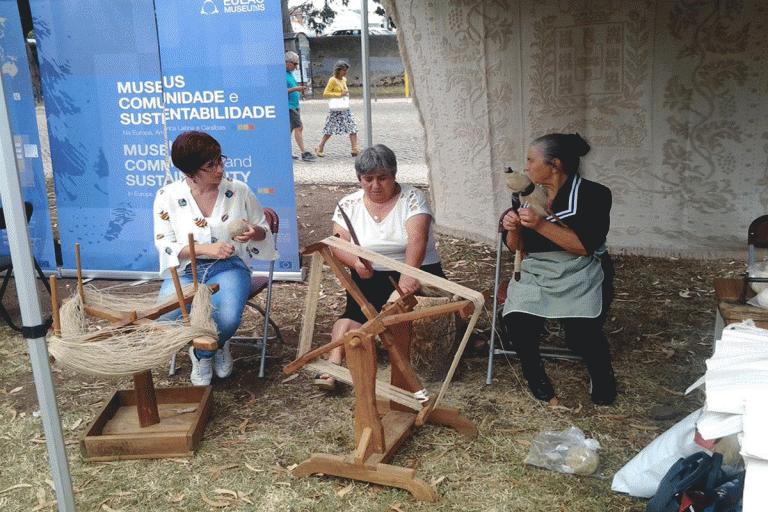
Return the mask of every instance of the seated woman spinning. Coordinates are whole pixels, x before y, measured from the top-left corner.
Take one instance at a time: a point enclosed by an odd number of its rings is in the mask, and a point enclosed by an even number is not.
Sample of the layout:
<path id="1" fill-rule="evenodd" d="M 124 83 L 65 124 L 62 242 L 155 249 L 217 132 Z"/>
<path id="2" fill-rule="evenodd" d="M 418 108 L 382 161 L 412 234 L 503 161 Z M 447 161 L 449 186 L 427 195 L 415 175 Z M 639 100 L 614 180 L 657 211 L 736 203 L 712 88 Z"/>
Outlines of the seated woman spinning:
<path id="1" fill-rule="evenodd" d="M 544 218 L 530 208 L 522 207 L 516 212 L 510 208 L 502 217 L 506 243 L 513 252 L 521 241 L 523 250 L 527 255 L 521 266 L 522 274 L 519 283 L 511 279 L 503 312 L 504 323 L 521 363 L 523 373 L 534 396 L 539 400 L 557 403 L 556 395 L 542 365 L 539 344 L 546 318 L 558 319 L 564 327 L 566 344 L 576 354 L 582 357 L 590 374 L 590 392 L 592 401 L 599 405 L 610 405 L 616 397 L 616 381 L 612 370 L 609 344 L 603 331 L 603 324 L 613 297 L 613 265 L 605 245 L 610 223 L 611 193 L 607 187 L 583 178 L 578 173 L 580 158 L 589 152 L 590 146 L 577 134 L 549 134 L 534 140 L 528 150 L 525 169 L 532 181 L 546 188 L 549 198 L 547 209 L 555 215 Z"/>
<path id="2" fill-rule="evenodd" d="M 203 132 L 191 131 L 180 134 L 173 143 L 171 153 L 173 164 L 185 174 L 184 178 L 166 185 L 157 192 L 153 209 L 155 245 L 159 253 L 161 277 L 165 278 L 159 293 L 160 297 L 173 294 L 175 289 L 170 276 L 170 267 L 179 267 L 179 278 L 182 286 L 192 282 L 191 254 L 188 239 L 189 232 L 193 234 L 198 280 L 204 283 L 218 283 L 220 288 L 212 297 L 213 319 L 219 331 L 218 351 L 206 351 L 189 348 L 192 363 L 191 382 L 197 386 L 210 384 L 213 371 L 220 379 L 231 375 L 233 364 L 228 342 L 239 326 L 246 301 L 250 292 L 250 270 L 247 262 L 253 257 L 274 259 L 276 254 L 273 236 L 263 210 L 255 196 L 247 184 L 224 177 L 225 156 L 221 155 L 221 146 L 214 138 Z M 229 231 L 230 223 L 242 221 L 240 233 L 230 237 Z M 177 310 L 166 317 L 177 318 L 182 312 Z"/>
<path id="3" fill-rule="evenodd" d="M 362 189 L 341 199 L 339 206 L 349 218 L 361 246 L 393 259 L 444 278 L 432 231 L 433 218 L 423 193 L 413 186 L 396 183 L 397 162 L 394 153 L 386 146 L 379 144 L 363 150 L 355 162 L 355 169 Z M 343 251 L 334 249 L 335 256 L 351 270 L 352 279 L 375 309 L 379 312 L 395 289 L 389 279 L 393 278 L 404 293 L 418 290 L 420 285 L 414 278 L 373 265 L 372 270 L 359 258 Z M 359 328 L 367 319 L 356 301 L 347 293 L 346 309 L 335 323 L 332 330 L 332 341 L 341 339 L 348 331 Z M 333 216 L 333 233 L 348 241 L 351 236 L 338 206 Z M 329 390 L 334 388 L 335 383 L 329 375 L 315 375 L 315 384 L 322 389 Z M 329 361 L 341 365 L 344 355 L 343 346 L 330 352 Z M 408 335 L 406 326 L 399 324 L 392 328 L 393 334 L 400 337 Z"/>

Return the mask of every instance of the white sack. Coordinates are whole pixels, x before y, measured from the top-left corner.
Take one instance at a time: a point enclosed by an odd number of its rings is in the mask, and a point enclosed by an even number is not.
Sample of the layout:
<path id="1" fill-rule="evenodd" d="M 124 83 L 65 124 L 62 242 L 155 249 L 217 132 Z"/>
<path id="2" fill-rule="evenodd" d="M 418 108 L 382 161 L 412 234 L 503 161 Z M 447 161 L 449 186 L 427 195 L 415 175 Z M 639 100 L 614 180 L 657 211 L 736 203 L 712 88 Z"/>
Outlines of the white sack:
<path id="1" fill-rule="evenodd" d="M 707 451 L 695 442 L 696 423 L 701 413 L 701 409 L 692 413 L 655 439 L 614 475 L 611 490 L 619 492 L 624 492 L 636 497 L 649 498 L 655 494 L 660 482 L 671 467 L 679 458 L 688 456 L 696 452 Z"/>

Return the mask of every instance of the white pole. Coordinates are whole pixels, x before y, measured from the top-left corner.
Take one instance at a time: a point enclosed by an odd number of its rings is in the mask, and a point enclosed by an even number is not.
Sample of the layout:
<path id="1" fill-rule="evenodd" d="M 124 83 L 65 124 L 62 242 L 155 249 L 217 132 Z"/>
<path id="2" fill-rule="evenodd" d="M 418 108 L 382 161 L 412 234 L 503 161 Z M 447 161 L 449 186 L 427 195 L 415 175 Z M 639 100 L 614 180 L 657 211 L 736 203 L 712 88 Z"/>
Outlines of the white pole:
<path id="1" fill-rule="evenodd" d="M 368 0 L 361 0 L 361 52 L 363 87 L 364 123 L 366 130 L 366 147 L 370 147 L 372 143 L 371 103 L 370 96 L 369 69 L 369 40 L 368 17 Z"/>
<path id="2" fill-rule="evenodd" d="M 0 188 L 15 279 L 22 319 L 23 334 L 26 338 L 35 382 L 58 505 L 60 511 L 75 511 L 74 497 L 60 418 L 54 390 L 45 337 L 42 327 L 43 323 L 26 218 L 15 154 L 15 150 L 3 83 L 0 79 L 0 151 L 2 158 L 0 162 Z"/>

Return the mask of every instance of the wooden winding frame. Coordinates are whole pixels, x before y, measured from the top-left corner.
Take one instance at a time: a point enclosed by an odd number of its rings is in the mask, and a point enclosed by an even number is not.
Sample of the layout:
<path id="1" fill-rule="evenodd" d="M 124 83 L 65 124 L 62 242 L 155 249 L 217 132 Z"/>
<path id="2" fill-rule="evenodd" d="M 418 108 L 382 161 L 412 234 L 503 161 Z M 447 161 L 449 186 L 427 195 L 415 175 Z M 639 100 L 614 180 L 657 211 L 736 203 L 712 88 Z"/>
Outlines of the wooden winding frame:
<path id="1" fill-rule="evenodd" d="M 81 452 L 85 461 L 101 461 L 125 459 L 191 456 L 196 450 L 206 424 L 210 419 L 213 404 L 211 386 L 156 389 L 153 384 L 151 369 L 133 375 L 134 389 L 115 392 L 91 423 L 80 443 Z M 75 245 L 77 277 L 77 292 L 83 303 L 83 310 L 87 315 L 110 322 L 110 326 L 125 329 L 150 322 L 173 310 L 180 309 L 185 321 L 190 322 L 187 307 L 192 302 L 198 286 L 194 250 L 194 239 L 189 234 L 194 285 L 192 292 L 183 293 L 175 267 L 171 271 L 176 293 L 175 297 L 146 311 L 123 312 L 85 303 L 79 245 Z M 56 277 L 50 276 L 53 324 L 55 335 L 61 334 L 61 325 Z M 218 347 L 217 340 L 208 336 L 192 339 L 192 345 L 201 350 L 214 350 Z M 115 333 L 96 333 L 85 336 L 84 343 L 97 342 Z M 219 288 L 218 284 L 207 285 L 214 294 Z"/>
<path id="2" fill-rule="evenodd" d="M 459 409 L 438 406 L 444 396 L 485 301 L 483 294 L 370 251 L 336 237 L 329 237 L 302 250 L 302 254 L 312 256 L 308 289 L 297 358 L 283 369 L 288 375 L 304 367 L 330 375 L 339 380 L 353 385 L 356 399 L 354 426 L 355 450 L 347 456 L 316 453 L 293 470 L 294 475 L 303 476 L 319 473 L 407 489 L 419 500 L 433 501 L 436 497 L 431 486 L 415 476 L 415 470 L 388 464 L 398 448 L 414 430 L 428 422 L 449 426 L 470 437 L 478 435 L 475 425 L 460 415 Z M 389 329 L 391 325 L 457 312 L 465 317 L 472 315 L 451 366 L 437 396 L 430 399 L 409 362 L 409 346 L 402 346 Z M 412 294 L 402 295 L 396 302 L 387 305 L 379 312 L 367 301 L 343 265 L 331 252 L 333 247 L 414 278 L 423 284 L 430 285 L 465 300 L 413 311 L 416 301 Z M 328 266 L 359 305 L 369 320 L 358 329 L 349 332 L 341 339 L 310 351 L 324 263 Z M 377 368 L 375 340 L 378 336 L 389 353 L 391 364 L 390 382 L 375 379 Z M 345 346 L 348 369 L 317 358 L 339 346 Z"/>

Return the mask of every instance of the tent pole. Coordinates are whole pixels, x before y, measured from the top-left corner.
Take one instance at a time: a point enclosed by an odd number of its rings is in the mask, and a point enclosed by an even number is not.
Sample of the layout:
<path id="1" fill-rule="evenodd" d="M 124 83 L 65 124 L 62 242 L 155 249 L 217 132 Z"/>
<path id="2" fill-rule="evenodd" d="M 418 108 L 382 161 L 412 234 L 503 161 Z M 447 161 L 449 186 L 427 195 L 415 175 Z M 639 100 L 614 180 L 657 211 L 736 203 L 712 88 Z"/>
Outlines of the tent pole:
<path id="1" fill-rule="evenodd" d="M 45 336 L 40 327 L 43 323 L 26 218 L 8 110 L 4 85 L 0 79 L 0 152 L 2 156 L 0 163 L 0 188 L 14 273 L 22 320 L 23 331 L 27 341 L 45 436 L 59 511 L 75 511 L 73 491 L 59 412 L 54 389 Z M 28 336 L 40 335 L 30 339 Z"/>
<path id="2" fill-rule="evenodd" d="M 368 16 L 368 0 L 361 0 L 361 50 L 362 54 L 361 58 L 363 69 L 362 68 L 363 91 L 364 121 L 366 132 L 366 147 L 372 146 L 372 134 L 370 88 L 369 69 L 370 69 L 369 54 L 369 39 Z"/>

